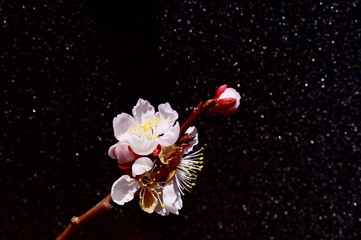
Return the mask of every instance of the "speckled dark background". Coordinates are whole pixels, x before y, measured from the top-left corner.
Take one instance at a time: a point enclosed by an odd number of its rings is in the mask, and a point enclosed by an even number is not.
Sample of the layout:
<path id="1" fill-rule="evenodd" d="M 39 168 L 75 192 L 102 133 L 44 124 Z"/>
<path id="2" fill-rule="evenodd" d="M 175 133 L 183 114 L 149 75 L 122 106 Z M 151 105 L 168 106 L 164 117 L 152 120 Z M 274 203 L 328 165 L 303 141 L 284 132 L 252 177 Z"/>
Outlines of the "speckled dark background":
<path id="1" fill-rule="evenodd" d="M 242 96 L 239 114 L 231 117 L 205 116 L 197 123 L 207 163 L 199 178 L 193 193 L 184 196 L 184 206 L 179 216 L 164 217 L 142 213 L 136 201 L 118 207 L 89 223 L 75 235 L 75 239 L 360 239 L 360 182 L 361 132 L 360 33 L 357 1 L 276 1 L 272 3 L 260 1 L 89 1 L 79 0 L 35 1 L 12 1 L 0 0 L 1 40 L 0 45 L 1 116 L 0 174 L 0 239 L 54 239 L 67 225 L 71 216 L 81 214 L 109 193 L 111 185 L 121 174 L 114 161 L 107 156 L 108 147 L 115 142 L 112 130 L 112 118 L 122 111 L 129 112 L 139 97 L 150 100 L 154 105 L 168 101 L 180 114 L 180 121 L 184 121 L 190 112 L 189 107 L 211 97 L 218 86 L 225 83 L 238 89 Z"/>

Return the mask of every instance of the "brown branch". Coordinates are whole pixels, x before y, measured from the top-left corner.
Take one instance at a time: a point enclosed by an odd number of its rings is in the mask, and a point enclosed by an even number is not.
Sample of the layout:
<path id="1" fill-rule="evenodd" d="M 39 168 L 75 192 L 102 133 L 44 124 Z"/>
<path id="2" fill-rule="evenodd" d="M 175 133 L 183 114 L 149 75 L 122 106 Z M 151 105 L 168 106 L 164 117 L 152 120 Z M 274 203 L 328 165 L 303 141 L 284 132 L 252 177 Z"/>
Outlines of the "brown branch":
<path id="1" fill-rule="evenodd" d="M 73 216 L 70 223 L 67 227 L 56 239 L 57 240 L 62 240 L 69 239 L 80 227 L 91 219 L 99 215 L 104 212 L 109 211 L 112 207 L 112 199 L 110 194 L 107 196 L 100 202 L 94 206 L 85 213 L 79 217 Z"/>
<path id="2" fill-rule="evenodd" d="M 190 125 L 194 123 L 197 118 L 202 114 L 210 110 L 211 110 L 212 107 L 217 104 L 218 100 L 219 99 L 210 99 L 204 103 L 200 102 L 196 108 L 194 108 L 191 114 L 186 121 L 186 122 L 183 123 L 180 129 L 180 132 L 178 142 L 179 142 L 181 138 L 189 127 L 190 127 Z"/>

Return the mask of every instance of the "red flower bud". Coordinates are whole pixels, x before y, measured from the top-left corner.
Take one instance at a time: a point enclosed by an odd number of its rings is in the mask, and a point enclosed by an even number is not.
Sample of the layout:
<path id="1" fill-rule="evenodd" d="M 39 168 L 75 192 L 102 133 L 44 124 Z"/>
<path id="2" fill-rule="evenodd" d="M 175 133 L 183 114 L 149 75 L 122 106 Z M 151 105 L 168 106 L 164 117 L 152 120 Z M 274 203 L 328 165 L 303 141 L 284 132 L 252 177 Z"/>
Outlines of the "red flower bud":
<path id="1" fill-rule="evenodd" d="M 224 91 L 229 87 L 227 86 L 229 85 L 225 84 L 221 86 L 217 89 L 217 90 L 214 98 L 217 99 L 219 98 L 222 93 L 224 93 Z"/>
<path id="2" fill-rule="evenodd" d="M 232 88 L 228 88 L 227 84 L 224 84 L 217 89 L 214 99 L 218 100 L 217 104 L 213 107 L 212 107 L 211 111 L 224 115 L 232 115 L 236 113 L 238 109 L 238 107 L 240 103 L 240 95 L 236 90 Z"/>

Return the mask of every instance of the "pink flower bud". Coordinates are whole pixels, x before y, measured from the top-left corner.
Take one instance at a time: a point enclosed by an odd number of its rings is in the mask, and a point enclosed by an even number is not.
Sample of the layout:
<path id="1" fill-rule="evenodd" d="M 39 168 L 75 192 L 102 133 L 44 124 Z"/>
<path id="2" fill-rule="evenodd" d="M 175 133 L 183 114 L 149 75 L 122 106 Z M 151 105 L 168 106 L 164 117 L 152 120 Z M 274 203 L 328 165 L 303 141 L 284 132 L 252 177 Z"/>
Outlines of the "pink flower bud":
<path id="1" fill-rule="evenodd" d="M 124 164 L 135 160 L 138 156 L 138 155 L 134 153 L 131 149 L 128 144 L 119 142 L 116 144 L 115 144 L 109 148 L 108 153 L 108 154 L 111 158 L 116 159 L 118 160 L 118 164 Z"/>
<path id="2" fill-rule="evenodd" d="M 228 88 L 227 84 L 224 84 L 217 89 L 214 99 L 218 99 L 218 101 L 216 105 L 212 108 L 212 111 L 224 115 L 232 115 L 236 113 L 240 104 L 240 99 L 241 99 L 240 95 L 236 90 L 232 88 Z"/>

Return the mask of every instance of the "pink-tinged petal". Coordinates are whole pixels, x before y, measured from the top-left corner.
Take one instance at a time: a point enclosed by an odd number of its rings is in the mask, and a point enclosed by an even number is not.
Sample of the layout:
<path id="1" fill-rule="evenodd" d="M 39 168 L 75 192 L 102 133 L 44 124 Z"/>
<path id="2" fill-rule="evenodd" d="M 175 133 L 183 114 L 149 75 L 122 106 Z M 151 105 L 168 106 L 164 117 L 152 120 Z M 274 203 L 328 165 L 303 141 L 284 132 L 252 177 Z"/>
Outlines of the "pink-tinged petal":
<path id="1" fill-rule="evenodd" d="M 118 142 L 115 147 L 114 152 L 115 156 L 118 161 L 119 164 L 124 164 L 133 161 L 137 158 L 137 155 L 132 151 L 127 143 L 123 142 Z"/>
<path id="2" fill-rule="evenodd" d="M 112 200 L 116 203 L 120 205 L 122 205 L 127 202 L 131 201 L 134 197 L 135 192 L 139 189 L 138 188 L 139 182 L 127 175 L 124 175 L 118 179 L 112 186 L 111 190 L 111 194 Z"/>
<path id="3" fill-rule="evenodd" d="M 152 160 L 147 157 L 142 157 L 140 158 L 139 158 L 133 163 L 132 168 L 132 174 L 134 177 L 138 175 L 140 175 L 152 169 L 154 164 Z"/>
<path id="4" fill-rule="evenodd" d="M 183 153 L 186 154 L 192 151 L 194 146 L 198 144 L 198 132 L 196 127 L 192 126 L 190 127 L 189 127 L 185 133 L 191 135 L 196 136 L 190 141 L 189 141 L 187 146 L 183 148 Z"/>
<path id="5" fill-rule="evenodd" d="M 154 108 L 148 101 L 141 99 L 139 99 L 136 105 L 132 110 L 132 113 L 136 122 L 139 124 L 145 123 L 146 122 L 154 116 L 155 112 Z"/>
<path id="6" fill-rule="evenodd" d="M 150 140 L 145 140 L 140 138 L 136 136 L 129 136 L 126 140 L 131 148 L 134 152 L 135 153 L 139 155 L 147 155 L 151 153 L 156 149 L 158 144 L 156 141 Z"/>
<path id="7" fill-rule="evenodd" d="M 111 146 L 108 151 L 108 155 L 113 159 L 116 159 L 115 150 L 117 144 L 115 144 Z"/>
<path id="8" fill-rule="evenodd" d="M 165 104 L 161 104 L 158 106 L 159 112 L 159 116 L 162 117 L 167 120 L 169 119 L 169 125 L 173 125 L 174 123 L 178 118 L 178 113 L 174 110 L 171 107 L 169 103 L 163 103 Z"/>
<path id="9" fill-rule="evenodd" d="M 128 129 L 136 126 L 136 123 L 133 117 L 128 114 L 124 113 L 122 113 L 116 116 L 113 120 L 113 125 L 115 138 L 120 141 L 124 137 L 121 135 L 124 135 L 127 131 Z"/>
<path id="10" fill-rule="evenodd" d="M 170 182 L 166 184 L 163 190 L 163 201 L 164 205 L 167 210 L 168 211 L 174 214 L 179 214 L 179 212 L 178 210 L 182 208 L 182 203 L 181 194 L 174 182 Z"/>
<path id="11" fill-rule="evenodd" d="M 180 131 L 179 123 L 177 121 L 176 124 L 172 127 L 171 127 L 161 136 L 157 139 L 157 142 L 162 146 L 169 146 L 175 143 L 178 139 Z"/>

